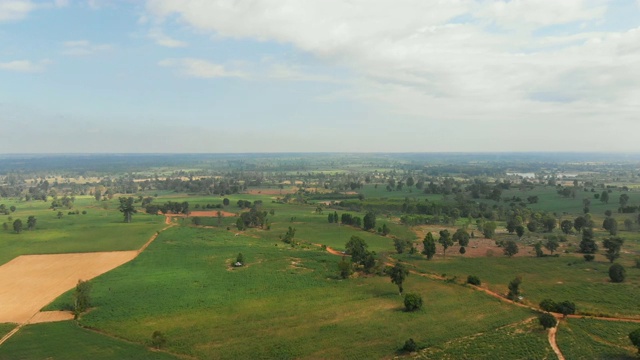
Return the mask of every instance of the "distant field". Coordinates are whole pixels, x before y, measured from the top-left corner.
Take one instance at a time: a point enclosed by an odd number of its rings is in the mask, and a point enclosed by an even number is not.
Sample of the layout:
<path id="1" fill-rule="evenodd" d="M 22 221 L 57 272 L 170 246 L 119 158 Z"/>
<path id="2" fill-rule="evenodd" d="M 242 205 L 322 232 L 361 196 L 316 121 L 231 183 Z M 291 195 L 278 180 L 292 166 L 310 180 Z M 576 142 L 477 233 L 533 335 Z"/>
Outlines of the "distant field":
<path id="1" fill-rule="evenodd" d="M 152 351 L 142 345 L 128 342 L 80 328 L 71 321 L 65 322 L 30 325 L 24 327 L 16 334 L 0 347 L 0 359 L 13 360 L 49 359 L 62 360 L 83 360 L 87 359 L 98 360 L 128 359 L 155 360 L 174 360 L 179 358 L 162 352 Z"/>
<path id="2" fill-rule="evenodd" d="M 16 205 L 17 211 L 8 216 L 0 216 L 0 223 L 7 222 L 10 230 L 0 230 L 2 236 L 0 240 L 0 265 L 20 255 L 31 254 L 44 254 L 107 251 L 116 251 L 135 250 L 139 248 L 158 230 L 164 227 L 164 217 L 147 215 L 143 213 L 134 214 L 132 223 L 124 224 L 122 215 L 117 209 L 117 199 L 104 202 L 97 202 L 91 197 L 78 197 L 72 211 L 79 210 L 80 214 L 68 215 L 69 209 L 59 209 L 55 211 L 49 209 L 50 202 L 46 203 L 41 201 L 20 202 L 2 200 L 7 206 Z M 13 233 L 12 222 L 17 219 L 21 219 L 25 228 L 21 234 Z M 30 232 L 26 228 L 27 218 L 32 215 L 37 219 L 36 229 Z M 57 218 L 58 210 L 63 212 L 62 218 Z M 82 211 L 87 211 L 83 216 Z"/>
<path id="3" fill-rule="evenodd" d="M 202 358 L 288 358 L 297 357 L 370 359 L 389 356 L 410 336 L 430 347 L 451 339 L 489 331 L 499 327 L 523 321 L 532 315 L 529 311 L 513 307 L 466 288 L 411 275 L 405 283 L 406 292 L 420 292 L 426 301 L 425 309 L 417 313 L 405 313 L 395 285 L 386 277 L 357 278 L 346 281 L 336 279 L 338 257 L 316 249 L 293 249 L 257 238 L 241 236 L 222 230 L 181 227 L 166 230 L 146 251 L 133 261 L 94 280 L 95 310 L 83 317 L 82 323 L 137 342 L 145 342 L 153 331 L 159 330 L 168 335 L 168 348 L 172 351 Z M 228 267 L 238 253 L 242 251 L 247 262 L 247 267 L 232 270 Z M 52 309 L 70 302 L 70 295 L 66 294 L 48 308 Z M 249 342 L 244 340 L 246 334 L 251 334 Z"/>

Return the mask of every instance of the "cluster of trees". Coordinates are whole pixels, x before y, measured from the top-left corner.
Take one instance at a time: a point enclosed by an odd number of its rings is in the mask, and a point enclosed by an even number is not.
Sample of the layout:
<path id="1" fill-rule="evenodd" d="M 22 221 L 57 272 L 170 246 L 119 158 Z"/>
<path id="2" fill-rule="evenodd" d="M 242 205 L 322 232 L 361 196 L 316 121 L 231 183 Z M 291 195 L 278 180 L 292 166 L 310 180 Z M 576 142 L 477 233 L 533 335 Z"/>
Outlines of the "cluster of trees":
<path id="1" fill-rule="evenodd" d="M 294 247 L 296 244 L 296 242 L 294 240 L 296 229 L 289 226 L 287 232 L 282 236 L 280 236 L 281 239 L 284 243 L 293 245 Z"/>
<path id="2" fill-rule="evenodd" d="M 12 205 L 8 207 L 4 204 L 0 204 L 0 214 L 4 215 L 8 215 L 16 211 L 17 208 L 13 205 Z"/>
<path id="3" fill-rule="evenodd" d="M 55 210 L 62 207 L 70 209 L 72 208 L 75 200 L 75 196 L 70 196 L 64 195 L 62 198 L 54 197 L 50 207 L 51 209 Z"/>
<path id="4" fill-rule="evenodd" d="M 182 214 L 189 215 L 190 211 L 190 207 L 189 203 L 185 201 L 183 202 L 178 202 L 168 201 L 161 205 L 153 204 L 149 204 L 145 207 L 145 211 L 150 214 L 157 214 L 159 211 L 163 214 L 171 213 L 174 214 Z"/>
<path id="5" fill-rule="evenodd" d="M 25 225 L 21 219 L 15 219 L 12 224 L 13 231 L 19 234 L 24 230 Z M 37 222 L 37 219 L 33 216 L 29 216 L 27 220 L 26 226 L 29 231 L 35 230 Z M 4 230 L 9 230 L 9 227 L 7 223 L 3 223 L 3 226 Z"/>
<path id="6" fill-rule="evenodd" d="M 344 278 L 348 278 L 353 271 L 362 271 L 369 274 L 375 272 L 378 264 L 376 253 L 368 250 L 368 246 L 362 238 L 354 235 L 350 239 L 345 245 L 345 254 L 350 255 L 350 261 L 348 261 L 345 256 L 339 264 L 340 277 Z"/>
<path id="7" fill-rule="evenodd" d="M 268 212 L 261 209 L 260 203 L 253 205 L 249 211 L 241 213 L 239 218 L 236 221 L 236 225 L 239 230 L 243 230 L 249 228 L 253 228 L 257 227 L 269 230 L 270 228 L 270 224 L 268 218 Z"/>
<path id="8" fill-rule="evenodd" d="M 549 312 L 561 313 L 565 317 L 571 314 L 575 314 L 576 310 L 576 305 L 572 302 L 567 300 L 560 302 L 556 302 L 551 299 L 545 299 L 539 303 L 539 307 L 543 310 Z"/>

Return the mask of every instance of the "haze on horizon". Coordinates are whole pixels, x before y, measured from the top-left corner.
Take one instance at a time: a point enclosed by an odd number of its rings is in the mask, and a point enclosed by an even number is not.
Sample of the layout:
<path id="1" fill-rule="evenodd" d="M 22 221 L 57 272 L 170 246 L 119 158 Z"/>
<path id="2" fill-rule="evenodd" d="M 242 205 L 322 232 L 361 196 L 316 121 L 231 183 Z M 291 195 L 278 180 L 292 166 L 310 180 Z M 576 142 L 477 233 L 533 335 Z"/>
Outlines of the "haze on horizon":
<path id="1" fill-rule="evenodd" d="M 261 1 L 187 0 L 0 0 L 0 153 L 221 153 L 274 152 L 489 152 L 535 151 L 640 152 L 640 143 L 630 136 L 640 130 L 640 0 L 526 0 L 494 1 L 472 0 L 444 1 L 402 0 L 265 0 Z"/>

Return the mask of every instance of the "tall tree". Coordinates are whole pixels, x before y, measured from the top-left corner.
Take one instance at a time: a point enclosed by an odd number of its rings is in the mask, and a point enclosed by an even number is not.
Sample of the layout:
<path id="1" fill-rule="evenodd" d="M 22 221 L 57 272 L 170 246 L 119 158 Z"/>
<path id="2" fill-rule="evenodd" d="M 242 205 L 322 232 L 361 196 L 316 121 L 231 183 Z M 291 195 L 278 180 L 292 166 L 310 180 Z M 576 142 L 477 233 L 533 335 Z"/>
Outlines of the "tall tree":
<path id="1" fill-rule="evenodd" d="M 28 230 L 34 230 L 36 226 L 37 218 L 36 220 L 35 216 L 29 216 L 27 222 L 27 226 Z"/>
<path id="2" fill-rule="evenodd" d="M 584 228 L 582 232 L 582 239 L 579 245 L 580 252 L 586 254 L 594 254 L 598 248 L 596 243 L 594 239 L 593 229 L 589 228 Z"/>
<path id="3" fill-rule="evenodd" d="M 609 194 L 606 190 L 602 192 L 600 196 L 600 201 L 606 204 L 608 204 L 609 198 Z"/>
<path id="4" fill-rule="evenodd" d="M 442 230 L 439 232 L 440 236 L 438 241 L 443 247 L 443 257 L 446 257 L 446 252 L 447 248 L 453 245 L 453 241 L 450 234 L 448 230 L 444 229 L 446 230 Z"/>
<path id="5" fill-rule="evenodd" d="M 560 225 L 562 232 L 568 235 L 572 230 L 573 226 L 573 222 L 569 220 L 563 220 Z"/>
<path id="6" fill-rule="evenodd" d="M 507 240 L 504 245 L 504 246 L 503 250 L 505 255 L 511 257 L 519 252 L 519 249 L 517 243 L 513 240 Z"/>
<path id="7" fill-rule="evenodd" d="M 470 237 L 466 230 L 459 228 L 454 234 L 452 238 L 454 242 L 458 242 L 461 247 L 465 247 L 468 246 Z"/>
<path id="8" fill-rule="evenodd" d="M 492 222 L 487 222 L 483 224 L 482 231 L 484 236 L 489 239 L 492 239 L 495 234 L 495 231 L 497 226 L 495 222 L 491 221 Z"/>
<path id="9" fill-rule="evenodd" d="M 630 199 L 628 195 L 626 194 L 621 194 L 619 198 L 620 207 L 624 208 L 626 206 Z"/>
<path id="10" fill-rule="evenodd" d="M 423 245 L 424 249 L 423 249 L 422 253 L 427 256 L 427 259 L 430 260 L 432 259 L 436 252 L 436 245 L 435 240 L 431 232 L 428 232 L 425 237 L 423 241 Z"/>
<path id="11" fill-rule="evenodd" d="M 369 212 L 364 216 L 363 223 L 363 229 L 366 231 L 373 229 L 375 229 L 376 221 L 376 217 L 374 213 L 373 212 Z"/>
<path id="12" fill-rule="evenodd" d="M 21 220 L 20 219 L 16 219 L 13 223 L 13 228 L 16 233 L 21 233 L 23 229 L 23 224 Z"/>
<path id="13" fill-rule="evenodd" d="M 134 198 L 132 197 L 120 197 L 119 200 L 120 204 L 119 205 L 119 211 L 123 213 L 124 217 L 124 222 L 126 223 L 130 223 L 132 219 L 132 215 L 138 211 L 134 208 Z"/>
<path id="14" fill-rule="evenodd" d="M 87 281 L 78 280 L 76 287 L 73 294 L 74 304 L 74 312 L 76 316 L 85 311 L 89 308 L 90 304 L 90 298 L 91 284 Z"/>
<path id="15" fill-rule="evenodd" d="M 345 245 L 345 253 L 351 256 L 352 262 L 357 264 L 361 264 L 365 261 L 367 254 L 367 250 L 368 246 L 365 241 L 361 238 L 354 235 L 350 239 Z"/>
<path id="16" fill-rule="evenodd" d="M 518 276 L 512 280 L 508 285 L 509 293 L 508 291 L 507 297 L 512 300 L 514 301 L 518 301 L 519 300 L 520 292 L 520 287 L 522 280 L 523 279 L 519 276 Z"/>
<path id="17" fill-rule="evenodd" d="M 618 258 L 620 257 L 621 248 L 624 242 L 624 239 L 617 237 L 613 237 L 611 238 L 607 238 L 603 240 L 603 246 L 606 250 L 605 255 L 608 260 L 612 263 Z"/>
<path id="18" fill-rule="evenodd" d="M 406 278 L 409 274 L 409 271 L 402 264 L 398 262 L 394 266 L 387 269 L 387 274 L 391 277 L 391 282 L 397 285 L 399 290 L 401 296 L 403 292 L 403 283 Z"/>
<path id="19" fill-rule="evenodd" d="M 553 255 L 554 251 L 559 247 L 559 243 L 557 239 L 555 238 L 549 238 L 544 245 L 545 248 L 551 252 L 551 255 Z"/>

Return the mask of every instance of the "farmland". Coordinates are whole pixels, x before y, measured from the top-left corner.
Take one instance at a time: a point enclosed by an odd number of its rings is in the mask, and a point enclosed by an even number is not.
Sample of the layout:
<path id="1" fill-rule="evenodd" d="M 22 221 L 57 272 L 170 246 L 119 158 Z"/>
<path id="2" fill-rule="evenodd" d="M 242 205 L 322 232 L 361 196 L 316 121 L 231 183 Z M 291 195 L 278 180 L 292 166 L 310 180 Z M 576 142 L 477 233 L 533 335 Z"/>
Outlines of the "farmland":
<path id="1" fill-rule="evenodd" d="M 432 359 L 451 358 L 556 358 L 546 332 L 538 323 L 539 303 L 546 299 L 575 302 L 577 317 L 561 318 L 556 341 L 565 358 L 587 358 L 589 353 L 603 358 L 633 356 L 634 349 L 626 336 L 640 323 L 598 320 L 590 316 L 640 319 L 637 298 L 640 288 L 640 271 L 635 264 L 640 251 L 637 209 L 619 210 L 618 198 L 627 195 L 625 206 L 639 205 L 633 165 L 619 168 L 614 179 L 605 165 L 595 166 L 575 179 L 554 182 L 545 177 L 529 182 L 504 175 L 505 164 L 487 165 L 482 175 L 464 160 L 454 167 L 434 164 L 433 169 L 420 167 L 421 161 L 411 157 L 388 160 L 354 158 L 331 164 L 328 155 L 310 160 L 297 171 L 298 159 L 274 159 L 284 169 L 270 168 L 268 172 L 250 170 L 246 161 L 240 170 L 214 157 L 180 167 L 155 168 L 123 173 L 117 167 L 82 181 L 71 171 L 62 174 L 49 170 L 56 194 L 52 196 L 42 177 L 7 174 L 2 189 L 8 196 L 0 199 L 6 211 L 0 218 L 8 226 L 0 232 L 1 265 L 21 255 L 85 253 L 138 250 L 156 233 L 156 239 L 132 260 L 91 280 L 91 309 L 74 321 L 26 325 L 0 346 L 0 358 L 80 358 L 82 353 L 100 359 L 130 356 L 137 358 L 388 358 L 396 356 Z M 613 235 L 601 225 L 607 219 L 617 219 L 616 235 L 624 241 L 616 262 L 627 269 L 623 283 L 611 283 L 602 240 Z M 409 313 L 385 269 L 399 263 L 410 271 L 403 284 L 405 294 L 418 294 L 424 302 L 422 309 Z M 598 246 L 592 261 L 586 261 L 580 247 L 584 234 L 573 228 L 563 233 L 558 224 L 586 215 Z M 338 264 L 349 260 L 347 242 L 354 237 L 363 240 L 375 263 L 371 270 L 353 262 L 346 277 L 341 275 Z M 464 254 L 456 242 L 445 252 L 438 240 L 444 228 L 453 233 L 461 229 L 472 236 Z M 75 308 L 72 288 L 42 310 L 67 310 Z M 521 276 L 519 307 L 506 299 L 510 280 Z M 430 259 L 422 253 L 425 233 L 432 232 L 436 241 L 436 254 Z M 17 218 L 25 222 L 30 215 L 37 219 L 36 227 L 18 232 L 11 227 Z M 536 254 L 535 245 L 559 238 L 557 249 Z M 522 237 L 506 230 L 509 222 L 517 221 L 525 227 Z M 127 197 L 133 205 L 132 223 L 122 221 Z M 166 340 L 156 351 L 150 340 L 154 332 L 161 332 Z M 502 254 L 509 240 L 520 249 L 513 257 Z M 415 352 L 399 350 L 410 337 L 418 345 Z M 480 290 L 465 283 L 469 274 L 481 279 Z M 553 171 L 569 170 L 575 165 L 556 163 Z M 495 233 L 484 233 L 486 223 L 496 223 Z M 16 327 L 12 324 L 0 324 L 2 335 Z M 593 195 L 605 192 L 610 198 L 608 204 Z M 374 214 L 375 226 L 365 230 L 366 222 Z M 68 338 L 74 338 L 73 346 L 58 346 Z M 548 218 L 555 220 L 552 228 L 542 228 Z M 240 252 L 243 266 L 234 267 Z M 73 203 L 60 206 L 63 196 Z M 46 201 L 25 198 L 46 196 Z"/>

